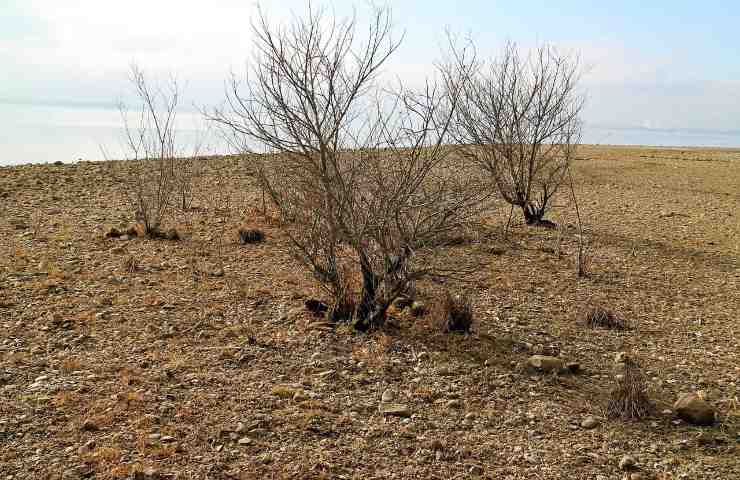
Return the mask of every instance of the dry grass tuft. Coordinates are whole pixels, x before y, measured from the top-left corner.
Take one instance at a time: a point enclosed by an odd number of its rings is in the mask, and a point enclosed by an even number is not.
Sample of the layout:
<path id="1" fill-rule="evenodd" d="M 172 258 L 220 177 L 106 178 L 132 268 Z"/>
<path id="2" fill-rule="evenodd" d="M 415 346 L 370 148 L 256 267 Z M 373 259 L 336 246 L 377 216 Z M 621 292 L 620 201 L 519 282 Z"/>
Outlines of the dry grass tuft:
<path id="1" fill-rule="evenodd" d="M 128 273 L 134 273 L 140 270 L 140 266 L 138 261 L 136 257 L 132 256 L 125 257 L 125 259 L 122 266 L 124 271 Z"/>
<path id="2" fill-rule="evenodd" d="M 239 238 L 240 243 L 244 244 L 248 244 L 257 243 L 264 241 L 265 237 L 264 233 L 261 230 L 252 228 L 240 228 L 238 232 Z"/>
<path id="3" fill-rule="evenodd" d="M 452 333 L 456 332 L 463 333 L 469 333 L 472 326 L 474 317 L 472 303 L 468 295 L 461 294 L 457 295 L 446 291 L 444 298 L 435 309 L 435 315 L 442 326 L 443 333 Z"/>
<path id="4" fill-rule="evenodd" d="M 629 324 L 623 316 L 617 312 L 612 311 L 600 306 L 597 306 L 586 309 L 582 315 L 582 322 L 586 325 L 592 328 L 603 328 L 619 330 L 625 330 L 629 328 Z"/>
<path id="5" fill-rule="evenodd" d="M 653 402 L 649 398 L 647 391 L 647 382 L 638 364 L 633 359 L 628 359 L 624 364 L 623 373 L 617 376 L 616 384 L 610 392 L 606 410 L 607 416 L 611 418 L 620 418 L 628 420 L 644 418 L 652 413 L 654 406 Z"/>

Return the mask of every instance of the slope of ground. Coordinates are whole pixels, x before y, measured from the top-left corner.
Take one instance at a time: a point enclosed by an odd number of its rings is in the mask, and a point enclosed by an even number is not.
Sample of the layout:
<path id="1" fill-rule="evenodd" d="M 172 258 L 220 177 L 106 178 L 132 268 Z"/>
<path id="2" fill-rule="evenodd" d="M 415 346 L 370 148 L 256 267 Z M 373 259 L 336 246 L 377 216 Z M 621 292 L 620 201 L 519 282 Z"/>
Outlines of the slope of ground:
<path id="1" fill-rule="evenodd" d="M 573 259 L 578 245 L 572 203 L 562 194 L 551 217 L 563 225 L 562 232 L 529 228 L 517 222 L 504 236 L 508 208 L 491 211 L 490 229 L 477 240 L 444 252 L 452 259 L 478 262 L 482 267 L 463 284 L 420 284 L 420 296 L 431 304 L 444 288 L 468 291 L 474 300 L 476 323 L 472 336 L 441 335 L 430 317 L 414 318 L 402 312 L 386 331 L 363 335 L 323 326 L 302 307 L 306 298 L 321 298 L 321 291 L 292 257 L 274 221 L 259 215 L 260 194 L 234 159 L 210 159 L 192 210 L 176 214 L 182 242 L 103 239 L 104 229 L 131 221 L 123 197 L 101 163 L 0 168 L 0 478 L 173 478 L 373 478 L 620 479 L 619 461 L 625 454 L 635 457 L 641 478 L 731 479 L 740 471 L 739 341 L 737 332 L 740 292 L 740 151 L 635 147 L 583 147 L 574 171 L 592 259 L 588 278 L 576 278 Z M 614 376 L 614 354 L 626 350 L 642 364 L 658 411 L 640 423 L 604 419 L 603 410 Z M 681 392 L 704 390 L 721 417 L 716 427 L 691 427 L 666 411 Z M 584 372 L 570 376 L 531 375 L 521 367 L 529 354 L 548 349 L 580 364 Z M 580 311 L 597 303 L 622 313 L 634 327 L 625 331 L 590 329 L 577 322 Z M 243 221 L 266 232 L 266 242 L 239 246 L 235 230 Z M 408 409 L 409 418 L 382 415 L 378 408 L 385 390 Z M 601 418 L 596 429 L 580 427 L 588 414 Z"/>

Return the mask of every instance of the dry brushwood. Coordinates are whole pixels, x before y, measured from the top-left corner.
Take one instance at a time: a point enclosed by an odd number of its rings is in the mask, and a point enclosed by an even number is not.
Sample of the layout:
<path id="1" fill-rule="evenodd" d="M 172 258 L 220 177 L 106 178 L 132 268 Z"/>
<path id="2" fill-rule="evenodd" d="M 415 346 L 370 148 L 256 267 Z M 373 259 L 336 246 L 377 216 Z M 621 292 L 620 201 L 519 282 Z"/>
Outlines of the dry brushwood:
<path id="1" fill-rule="evenodd" d="M 634 360 L 627 358 L 623 364 L 623 372 L 616 377 L 616 384 L 610 392 L 606 410 L 607 415 L 611 418 L 620 418 L 628 420 L 644 418 L 652 413 L 654 406 L 649 397 L 647 391 L 647 381 L 639 366 Z"/>
<path id="2" fill-rule="evenodd" d="M 258 243 L 264 241 L 265 235 L 261 230 L 256 229 L 244 228 L 240 228 L 238 232 L 239 238 L 240 243 L 245 244 Z"/>
<path id="3" fill-rule="evenodd" d="M 466 333 L 470 332 L 473 321 L 473 308 L 470 298 L 466 295 L 454 295 L 447 291 L 442 302 L 440 310 L 443 323 L 443 332 L 448 333 L 459 332 Z"/>
<path id="4" fill-rule="evenodd" d="M 135 256 L 127 256 L 123 263 L 123 268 L 125 272 L 130 273 L 134 273 L 140 270 L 139 264 Z"/>
<path id="5" fill-rule="evenodd" d="M 420 260 L 426 252 L 439 249 L 446 241 L 465 229 L 479 210 L 481 192 L 455 161 L 452 150 L 446 145 L 456 96 L 431 83 L 417 93 L 401 86 L 395 93 L 378 87 L 376 80 L 379 70 L 400 44 L 392 35 L 390 10 L 382 8 L 373 10 L 364 39 L 360 37 L 356 17 L 345 20 L 327 18 L 325 10 L 311 10 L 306 18 L 297 18 L 286 28 L 272 27 L 262 15 L 254 26 L 257 55 L 244 85 L 233 78 L 229 88 L 226 109 L 213 111 L 210 118 L 222 127 L 235 148 L 246 155 L 254 151 L 252 170 L 264 192 L 279 213 L 295 257 L 308 268 L 338 307 L 333 311 L 345 317 L 350 304 L 356 304 L 350 322 L 359 331 L 381 326 L 391 304 L 419 278 L 454 273 Z M 347 291 L 348 274 L 357 278 L 358 288 Z M 343 272 L 342 263 L 352 266 Z"/>
<path id="6" fill-rule="evenodd" d="M 620 330 L 625 330 L 629 328 L 629 326 L 625 318 L 621 314 L 609 310 L 600 306 L 595 306 L 586 310 L 583 315 L 582 322 L 586 325 L 592 328 L 602 328 Z"/>
<path id="7" fill-rule="evenodd" d="M 170 238 L 169 233 L 161 233 L 162 225 L 170 218 L 174 207 L 179 203 L 184 210 L 190 207 L 193 185 L 199 168 L 195 159 L 201 146 L 196 146 L 192 155 L 184 154 L 178 142 L 176 121 L 180 90 L 177 81 L 173 79 L 164 86 L 154 87 L 147 81 L 143 72 L 138 66 L 132 64 L 130 81 L 141 104 L 139 112 L 134 116 L 136 124 L 131 124 L 129 112 L 123 104 L 118 105 L 126 138 L 126 162 L 109 162 L 107 169 L 126 196 L 137 221 L 143 228 L 143 235 L 153 238 Z"/>
<path id="8" fill-rule="evenodd" d="M 443 67 L 449 90 L 459 98 L 450 132 L 457 144 L 463 159 L 479 168 L 488 175 L 501 197 L 509 204 L 520 208 L 528 225 L 555 228 L 555 223 L 543 219 L 552 199 L 563 182 L 580 140 L 581 130 L 580 115 L 584 100 L 577 87 L 580 74 L 578 58 L 557 51 L 554 47 L 546 45 L 535 50 L 531 55 L 522 56 L 514 43 L 508 43 L 502 55 L 487 65 L 475 57 L 473 44 L 459 50 L 451 40 L 452 61 Z"/>

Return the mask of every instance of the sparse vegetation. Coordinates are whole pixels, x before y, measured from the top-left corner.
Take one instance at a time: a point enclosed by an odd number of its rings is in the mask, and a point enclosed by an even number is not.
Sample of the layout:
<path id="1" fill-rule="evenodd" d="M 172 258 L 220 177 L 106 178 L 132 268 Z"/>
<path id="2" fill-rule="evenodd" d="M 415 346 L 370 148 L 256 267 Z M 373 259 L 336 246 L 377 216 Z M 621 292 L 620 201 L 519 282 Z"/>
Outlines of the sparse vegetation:
<path id="1" fill-rule="evenodd" d="M 191 207 L 193 183 L 199 174 L 199 167 L 196 161 L 200 147 L 196 146 L 191 154 L 184 154 L 182 145 L 178 144 L 177 116 L 180 97 L 180 86 L 174 78 L 165 85 L 153 87 L 147 80 L 143 71 L 136 65 L 131 65 L 130 79 L 137 98 L 141 103 L 137 114 L 131 115 L 122 102 L 119 108 L 124 124 L 128 157 L 125 162 L 109 162 L 109 172 L 122 189 L 132 209 L 134 218 L 143 228 L 143 234 L 152 238 L 170 238 L 161 231 L 165 222 L 171 218 L 173 208 L 179 205 L 184 210 Z M 133 115 L 135 123 L 130 123 Z"/>
<path id="2" fill-rule="evenodd" d="M 480 168 L 488 174 L 497 191 L 506 202 L 521 209 L 527 224 L 554 228 L 555 224 L 543 218 L 554 197 L 565 178 L 580 141 L 581 125 L 580 115 L 584 100 L 577 87 L 580 74 L 578 58 L 560 52 L 554 46 L 545 45 L 524 56 L 514 43 L 508 43 L 500 56 L 487 64 L 474 57 L 472 45 L 462 49 L 457 48 L 452 41 L 452 59 L 444 68 L 448 87 L 457 104 L 450 130 L 464 160 Z"/>
<path id="3" fill-rule="evenodd" d="M 440 318 L 443 331 L 447 333 L 459 332 L 460 333 L 470 333 L 474 318 L 472 302 L 467 295 L 455 294 L 447 291 L 442 299 L 438 308 L 437 314 Z"/>
<path id="4" fill-rule="evenodd" d="M 210 117 L 224 128 L 245 155 L 253 150 L 277 152 L 279 156 L 265 154 L 255 157 L 257 178 L 281 217 L 297 258 L 306 265 L 332 298 L 334 319 L 340 313 L 360 331 L 383 325 L 390 304 L 420 278 L 441 273 L 440 266 L 416 261 L 423 251 L 438 248 L 458 233 L 475 214 L 480 194 L 468 176 L 444 174 L 453 170 L 452 151 L 444 145 L 456 102 L 454 95 L 430 83 L 420 93 L 401 87 L 391 94 L 373 85 L 379 70 L 400 44 L 393 36 L 389 10 L 380 8 L 372 11 L 366 38 L 359 38 L 356 19 L 338 20 L 319 10 L 304 18 L 295 18 L 290 28 L 272 27 L 263 15 L 253 29 L 258 55 L 246 86 L 232 79 L 227 109 L 214 111 Z"/>
<path id="5" fill-rule="evenodd" d="M 595 306 L 585 309 L 582 313 L 582 322 L 586 325 L 593 328 L 604 328 L 609 329 L 624 330 L 629 328 L 629 325 L 625 318 L 620 314 L 607 309 L 601 306 Z"/>
<path id="6" fill-rule="evenodd" d="M 636 361 L 630 358 L 626 358 L 621 371 L 616 377 L 614 386 L 609 393 L 609 397 L 606 409 L 607 415 L 612 418 L 620 418 L 628 420 L 632 420 L 645 418 L 653 412 L 655 406 L 648 396 L 648 384 L 645 377 Z"/>
<path id="7" fill-rule="evenodd" d="M 339 19 L 331 11 L 311 8 L 307 17 L 294 16 L 291 24 L 272 25 L 262 13 L 252 29 L 256 53 L 245 82 L 232 78 L 225 108 L 207 113 L 230 138 L 239 155 L 201 159 L 197 152 L 184 157 L 175 138 L 179 85 L 151 86 L 136 66 L 131 79 L 142 106 L 133 124 L 126 123 L 131 160 L 0 168 L 0 478 L 730 478 L 738 471 L 737 341 L 740 150 L 682 150 L 580 146 L 579 61 L 546 45 L 527 57 L 511 42 L 491 65 L 476 59 L 470 48 L 454 49 L 451 61 L 420 88 L 380 84 L 380 71 L 400 45 L 388 8 L 371 8 L 370 15 Z M 557 210 L 558 226 L 544 217 L 568 195 L 558 189 L 566 181 L 578 225 Z M 674 221 L 656 222 L 653 209 L 642 208 L 659 196 L 681 213 L 662 212 L 658 218 L 682 217 L 679 230 Z M 598 238 L 598 268 L 590 268 Z M 511 222 L 517 208 L 525 222 Z M 174 241 L 135 241 L 136 236 Z M 584 228 L 581 217 L 599 220 Z"/>

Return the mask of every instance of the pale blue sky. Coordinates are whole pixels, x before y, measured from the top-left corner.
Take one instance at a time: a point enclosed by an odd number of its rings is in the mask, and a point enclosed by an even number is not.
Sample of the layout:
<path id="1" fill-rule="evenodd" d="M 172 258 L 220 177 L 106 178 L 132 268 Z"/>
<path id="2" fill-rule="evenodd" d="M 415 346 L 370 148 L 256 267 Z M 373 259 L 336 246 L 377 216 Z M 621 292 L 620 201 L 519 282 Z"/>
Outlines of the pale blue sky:
<path id="1" fill-rule="evenodd" d="M 392 7 L 398 32 L 406 31 L 406 40 L 386 71 L 412 82 L 429 73 L 444 41 L 444 28 L 473 37 L 483 53 L 495 53 L 507 39 L 527 47 L 545 41 L 580 53 L 589 68 L 582 81 L 589 94 L 584 120 L 593 125 L 740 130 L 740 1 L 622 1 L 616 2 L 570 1 L 414 0 L 386 2 Z M 160 73 L 173 72 L 186 81 L 191 99 L 205 105 L 222 100 L 223 82 L 232 68 L 240 69 L 250 52 L 249 21 L 255 10 L 255 2 L 236 0 L 189 1 L 185 0 L 0 0 L 0 110 L 3 104 L 39 104 L 69 106 L 111 105 L 124 94 L 127 65 L 134 60 L 147 70 Z M 284 19 L 290 10 L 304 11 L 306 1 L 262 1 L 263 9 L 276 20 Z M 333 1 L 339 14 L 350 11 L 353 3 L 363 12 L 363 2 Z"/>

